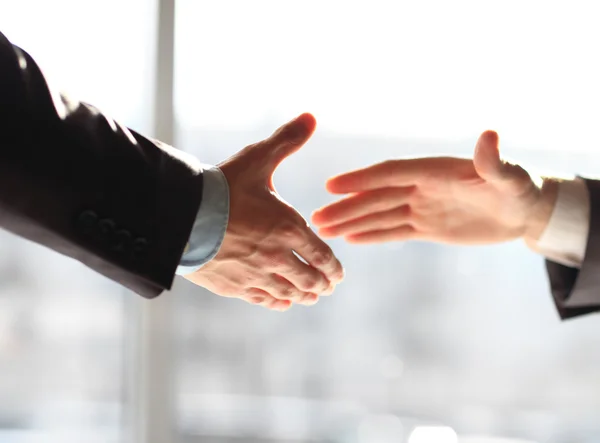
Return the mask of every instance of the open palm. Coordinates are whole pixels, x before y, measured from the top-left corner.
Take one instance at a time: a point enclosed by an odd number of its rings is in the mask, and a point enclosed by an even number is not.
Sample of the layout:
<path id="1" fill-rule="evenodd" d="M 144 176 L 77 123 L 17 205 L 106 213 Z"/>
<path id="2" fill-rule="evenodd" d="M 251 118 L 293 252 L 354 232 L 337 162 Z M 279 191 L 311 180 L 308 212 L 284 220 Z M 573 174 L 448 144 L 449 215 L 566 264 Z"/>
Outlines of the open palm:
<path id="1" fill-rule="evenodd" d="M 526 171 L 519 166 L 504 162 L 500 159 L 497 133 L 487 130 L 479 138 L 473 159 L 442 157 L 392 160 L 340 175 L 329 180 L 326 187 L 331 193 L 351 195 L 318 210 L 313 215 L 313 221 L 319 228 L 319 234 L 325 237 L 343 236 L 347 241 L 354 243 L 373 243 L 417 239 L 448 243 L 469 244 L 493 243 L 511 240 L 522 236 L 526 228 L 526 223 L 540 198 L 539 189 Z"/>

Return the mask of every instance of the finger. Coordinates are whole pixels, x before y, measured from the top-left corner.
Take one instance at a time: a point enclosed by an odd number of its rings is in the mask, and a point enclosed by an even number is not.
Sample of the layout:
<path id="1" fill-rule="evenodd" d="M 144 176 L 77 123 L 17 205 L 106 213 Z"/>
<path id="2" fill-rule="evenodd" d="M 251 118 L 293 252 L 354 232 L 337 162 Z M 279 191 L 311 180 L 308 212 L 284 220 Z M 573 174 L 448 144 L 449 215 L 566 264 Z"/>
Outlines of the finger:
<path id="1" fill-rule="evenodd" d="M 443 158 L 438 157 L 432 157 L 428 158 L 415 158 L 400 160 L 388 160 L 384 162 L 361 169 L 336 176 L 329 179 L 326 184 L 327 190 L 334 194 L 345 194 L 353 192 L 369 191 L 374 189 L 383 188 L 405 186 L 413 186 L 418 184 L 424 180 L 435 175 L 442 165 Z"/>
<path id="2" fill-rule="evenodd" d="M 317 294 L 309 294 L 300 304 L 307 306 L 311 306 L 316 304 L 317 303 L 319 299 L 319 295 Z"/>
<path id="3" fill-rule="evenodd" d="M 335 285 L 342 281 L 344 277 L 344 269 L 330 247 L 321 239 L 307 225 L 303 230 L 303 239 L 292 246 L 294 251 L 310 265 L 321 272 L 331 284 Z"/>
<path id="4" fill-rule="evenodd" d="M 353 235 L 346 236 L 344 239 L 350 243 L 360 244 L 381 243 L 396 241 L 404 241 L 418 238 L 417 237 L 415 229 L 409 225 L 403 225 L 395 228 L 384 230 L 371 231 Z"/>
<path id="5" fill-rule="evenodd" d="M 281 300 L 277 299 L 267 292 L 262 289 L 258 288 L 248 288 L 245 292 L 240 298 L 249 303 L 257 305 L 273 310 L 283 311 L 287 310 L 291 307 L 292 303 L 288 300 Z"/>
<path id="6" fill-rule="evenodd" d="M 319 209 L 312 214 L 312 222 L 319 226 L 324 227 L 339 224 L 377 212 L 382 212 L 396 208 L 406 203 L 414 189 L 413 187 L 403 187 L 399 188 L 384 188 L 357 194 L 346 198 Z"/>
<path id="7" fill-rule="evenodd" d="M 331 237 L 355 235 L 366 232 L 388 230 L 403 225 L 407 224 L 410 218 L 410 207 L 405 205 L 391 210 L 372 214 L 358 218 L 339 224 L 322 228 L 317 233 L 323 237 Z"/>
<path id="8" fill-rule="evenodd" d="M 291 302 L 300 303 L 306 298 L 310 298 L 309 294 L 299 289 L 288 280 L 286 278 L 276 274 L 270 274 L 265 277 L 261 283 L 257 285 L 258 288 L 263 290 L 279 300 L 286 300 Z"/>
<path id="9" fill-rule="evenodd" d="M 517 193 L 523 190 L 524 186 L 531 185 L 531 178 L 528 172 L 520 166 L 503 161 L 500 156 L 499 145 L 499 135 L 494 131 L 489 130 L 482 133 L 477 142 L 473 160 L 473 164 L 480 177 L 487 181 L 499 186 Z"/>
<path id="10" fill-rule="evenodd" d="M 326 187 L 329 192 L 336 194 L 359 192 L 388 187 L 412 186 L 418 184 L 423 180 L 433 176 L 438 169 L 443 166 L 441 162 L 443 159 L 439 157 L 426 158 L 395 160 L 390 160 L 364 168 L 346 173 L 331 178 L 326 182 Z"/>
<path id="11" fill-rule="evenodd" d="M 286 124 L 280 127 L 273 135 L 263 142 L 255 145 L 254 149 L 257 155 L 261 156 L 267 160 L 265 165 L 268 172 L 273 172 L 280 163 L 286 158 L 301 148 L 310 138 L 314 132 L 316 127 L 316 119 L 310 114 L 304 113 Z"/>
<path id="12" fill-rule="evenodd" d="M 271 271 L 278 274 L 286 279 L 297 288 L 304 293 L 309 293 L 322 294 L 329 288 L 330 283 L 326 277 L 318 270 L 313 267 L 306 264 L 290 251 L 286 256 L 282 266 L 271 269 Z"/>
<path id="13" fill-rule="evenodd" d="M 331 283 L 327 289 L 319 295 L 323 296 L 327 296 L 332 295 L 336 287 L 336 284 Z"/>
<path id="14" fill-rule="evenodd" d="M 504 172 L 499 150 L 499 138 L 497 132 L 488 130 L 481 134 L 476 144 L 473 162 L 475 168 L 478 174 L 483 178 L 488 181 L 505 179 Z"/>

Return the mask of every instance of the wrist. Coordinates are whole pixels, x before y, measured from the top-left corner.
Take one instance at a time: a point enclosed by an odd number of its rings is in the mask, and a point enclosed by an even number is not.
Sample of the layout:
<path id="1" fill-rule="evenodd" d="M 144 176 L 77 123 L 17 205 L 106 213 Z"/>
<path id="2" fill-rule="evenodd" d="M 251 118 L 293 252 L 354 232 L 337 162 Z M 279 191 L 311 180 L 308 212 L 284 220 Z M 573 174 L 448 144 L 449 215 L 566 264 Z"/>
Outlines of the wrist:
<path id="1" fill-rule="evenodd" d="M 535 245 L 539 240 L 546 229 L 550 220 L 556 204 L 560 180 L 555 178 L 544 178 L 540 190 L 539 198 L 533 207 L 531 212 L 527 220 L 524 235 L 524 239 L 526 243 L 530 248 L 535 249 Z"/>

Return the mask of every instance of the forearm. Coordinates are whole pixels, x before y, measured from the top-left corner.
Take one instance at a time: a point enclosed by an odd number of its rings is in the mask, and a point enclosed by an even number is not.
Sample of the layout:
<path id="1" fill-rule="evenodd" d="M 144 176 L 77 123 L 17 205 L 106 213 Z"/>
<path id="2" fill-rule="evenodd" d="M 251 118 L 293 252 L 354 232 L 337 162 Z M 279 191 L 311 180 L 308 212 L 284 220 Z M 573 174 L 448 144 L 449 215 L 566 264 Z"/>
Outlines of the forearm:
<path id="1" fill-rule="evenodd" d="M 2 75 L 0 86 L 0 131 L 3 137 L 0 147 L 0 226 L 8 230 L 74 258 L 114 280 L 147 297 L 152 297 L 170 287 L 200 206 L 203 180 L 201 166 L 195 159 L 159 142 L 151 140 L 117 124 L 94 108 L 52 92 L 34 61 L 23 51 L 13 46 L 0 33 L 0 63 Z"/>

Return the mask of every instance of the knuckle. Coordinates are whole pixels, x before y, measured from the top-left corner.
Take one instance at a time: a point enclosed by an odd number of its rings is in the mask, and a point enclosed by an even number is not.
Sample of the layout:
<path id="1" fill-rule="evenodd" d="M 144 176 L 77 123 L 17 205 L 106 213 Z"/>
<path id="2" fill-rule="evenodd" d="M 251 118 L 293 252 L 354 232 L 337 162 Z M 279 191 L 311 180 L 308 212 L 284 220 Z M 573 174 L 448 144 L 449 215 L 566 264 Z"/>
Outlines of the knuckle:
<path id="1" fill-rule="evenodd" d="M 261 295 L 255 295 L 248 297 L 247 300 L 249 303 L 257 305 L 260 304 L 264 303 L 266 299 L 266 297 Z"/>
<path id="2" fill-rule="evenodd" d="M 284 255 L 280 254 L 271 254 L 268 259 L 269 263 L 271 264 L 272 268 L 280 272 L 283 272 L 287 270 L 288 266 L 288 261 L 286 257 Z"/>
<path id="3" fill-rule="evenodd" d="M 317 288 L 321 282 L 320 279 L 314 276 L 306 276 L 302 281 L 302 288 L 307 290 L 311 290 Z"/>
<path id="4" fill-rule="evenodd" d="M 316 266 L 323 266 L 328 264 L 332 261 L 334 257 L 333 252 L 331 249 L 327 248 L 316 250 L 313 261 Z"/>
<path id="5" fill-rule="evenodd" d="M 282 223 L 278 228 L 278 235 L 287 239 L 295 239 L 301 236 L 300 230 L 298 226 L 292 223 Z"/>
<path id="6" fill-rule="evenodd" d="M 294 297 L 295 295 L 295 290 L 291 287 L 287 286 L 282 288 L 278 291 L 280 296 L 285 299 L 290 299 Z"/>
<path id="7" fill-rule="evenodd" d="M 266 296 L 262 293 L 253 288 L 243 290 L 238 297 L 252 304 L 261 304 L 266 300 Z"/>
<path id="8" fill-rule="evenodd" d="M 414 186 L 407 187 L 403 192 L 407 201 L 412 201 L 419 197 L 419 189 L 417 186 L 413 185 Z"/>

